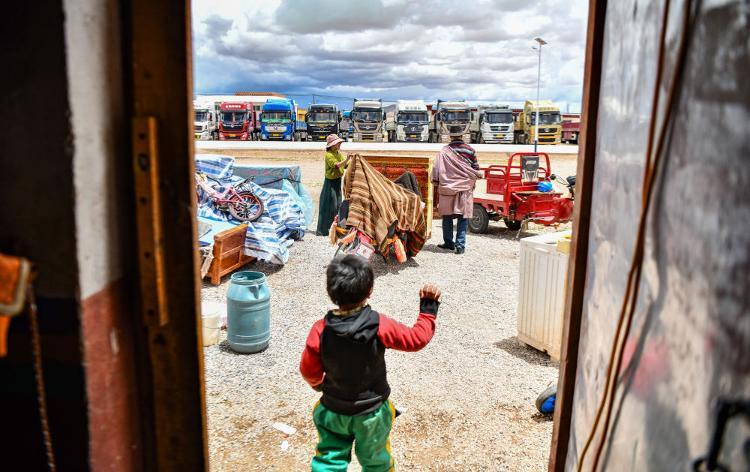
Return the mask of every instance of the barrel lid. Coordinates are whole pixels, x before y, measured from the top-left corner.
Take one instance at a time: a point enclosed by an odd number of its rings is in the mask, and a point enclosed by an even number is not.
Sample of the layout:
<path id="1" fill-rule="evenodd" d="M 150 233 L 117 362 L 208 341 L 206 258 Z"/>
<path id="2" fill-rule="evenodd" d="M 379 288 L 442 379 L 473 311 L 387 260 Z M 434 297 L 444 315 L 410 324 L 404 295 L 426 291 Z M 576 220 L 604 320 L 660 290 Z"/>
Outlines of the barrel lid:
<path id="1" fill-rule="evenodd" d="M 266 277 L 264 273 L 255 271 L 240 271 L 232 274 L 230 279 L 231 283 L 242 285 L 257 285 L 265 283 Z"/>

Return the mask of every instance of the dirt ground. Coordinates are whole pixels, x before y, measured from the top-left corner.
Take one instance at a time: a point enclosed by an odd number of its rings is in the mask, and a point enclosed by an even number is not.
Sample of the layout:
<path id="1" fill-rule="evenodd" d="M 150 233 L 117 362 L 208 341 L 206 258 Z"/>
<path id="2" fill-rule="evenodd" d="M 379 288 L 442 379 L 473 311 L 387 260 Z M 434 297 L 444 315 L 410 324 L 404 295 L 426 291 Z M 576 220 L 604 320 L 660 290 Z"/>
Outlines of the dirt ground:
<path id="1" fill-rule="evenodd" d="M 548 356 L 520 343 L 516 337 L 516 307 L 518 295 L 519 243 L 516 232 L 507 230 L 502 223 L 491 223 L 488 235 L 469 235 L 466 254 L 460 256 L 437 249 L 442 229 L 438 220 L 433 224 L 433 235 L 419 256 L 403 265 L 375 261 L 376 283 L 371 303 L 375 309 L 410 325 L 416 320 L 419 288 L 425 282 L 436 282 L 444 291 L 434 339 L 419 353 L 386 353 L 393 402 L 406 412 L 396 420 L 392 434 L 393 453 L 399 470 L 472 471 L 477 470 L 546 471 L 553 422 L 535 412 L 535 397 L 557 378 L 557 366 Z M 326 239 L 309 234 L 290 249 L 290 261 L 284 268 L 255 262 L 248 269 L 266 272 L 272 293 L 272 338 L 268 350 L 254 355 L 234 354 L 225 342 L 204 349 L 205 358 L 210 464 L 212 471 L 308 471 L 317 437 L 310 413 L 319 395 L 307 386 L 298 373 L 299 359 L 309 327 L 331 307 L 324 290 L 324 268 L 335 252 Z M 320 153 L 280 153 L 273 155 L 239 157 L 240 163 L 293 163 L 301 166 L 305 185 L 316 201 L 321 187 L 323 168 Z M 226 302 L 227 277 L 219 287 L 203 284 L 202 299 Z M 575 158 L 558 158 L 553 161 L 553 171 L 565 176 L 575 172 Z M 298 431 L 288 437 L 271 427 L 277 421 L 293 426 Z M 525 236 L 547 230 L 533 225 Z M 354 457 L 351 470 L 360 470 Z M 486 156 L 480 156 L 481 163 L 488 163 Z"/>

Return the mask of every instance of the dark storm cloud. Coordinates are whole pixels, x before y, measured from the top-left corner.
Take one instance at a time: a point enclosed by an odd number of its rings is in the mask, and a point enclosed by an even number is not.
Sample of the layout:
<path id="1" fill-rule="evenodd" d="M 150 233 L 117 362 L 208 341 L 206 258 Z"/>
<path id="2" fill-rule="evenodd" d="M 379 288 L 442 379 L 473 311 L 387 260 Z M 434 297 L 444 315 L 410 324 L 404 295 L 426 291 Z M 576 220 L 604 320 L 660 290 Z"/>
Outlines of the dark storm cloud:
<path id="1" fill-rule="evenodd" d="M 227 38 L 218 40 L 213 43 L 213 48 L 217 55 L 223 56 L 269 63 L 274 63 L 287 56 L 294 47 L 286 41 L 275 37 L 271 35 L 255 34 L 251 36 L 246 36 L 236 40 Z"/>
<path id="2" fill-rule="evenodd" d="M 364 50 L 334 50 L 306 47 L 302 51 L 315 60 L 323 60 L 352 63 L 355 64 L 368 64 L 380 66 L 386 64 L 395 65 L 408 63 L 413 58 L 409 51 Z"/>
<path id="3" fill-rule="evenodd" d="M 542 75 L 543 97 L 559 101 L 580 102 L 585 36 L 586 0 L 543 0 L 537 3 L 515 0 L 422 1 L 388 0 L 362 2 L 347 0 L 274 0 L 242 7 L 220 0 L 221 6 L 209 0 L 194 0 L 195 89 L 197 93 L 229 93 L 239 90 L 271 90 L 289 93 L 337 94 L 427 99 L 464 97 L 491 100 L 495 98 L 521 99 L 535 96 L 537 53 L 531 49 L 534 37 L 542 35 L 549 44 L 543 48 Z"/>
<path id="4" fill-rule="evenodd" d="M 220 37 L 224 35 L 229 31 L 233 24 L 233 20 L 220 17 L 216 15 L 212 15 L 203 20 L 203 24 L 207 27 L 207 37 Z"/>

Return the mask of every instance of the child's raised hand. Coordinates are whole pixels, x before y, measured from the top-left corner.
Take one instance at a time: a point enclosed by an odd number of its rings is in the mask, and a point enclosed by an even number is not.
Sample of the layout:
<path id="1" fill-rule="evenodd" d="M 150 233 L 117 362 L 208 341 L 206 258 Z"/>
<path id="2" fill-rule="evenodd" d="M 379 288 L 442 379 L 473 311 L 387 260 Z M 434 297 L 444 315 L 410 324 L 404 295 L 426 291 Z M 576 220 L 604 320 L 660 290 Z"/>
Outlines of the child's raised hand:
<path id="1" fill-rule="evenodd" d="M 441 295 L 441 291 L 436 285 L 432 284 L 425 284 L 420 291 L 420 298 L 426 298 L 435 300 L 439 302 Z"/>

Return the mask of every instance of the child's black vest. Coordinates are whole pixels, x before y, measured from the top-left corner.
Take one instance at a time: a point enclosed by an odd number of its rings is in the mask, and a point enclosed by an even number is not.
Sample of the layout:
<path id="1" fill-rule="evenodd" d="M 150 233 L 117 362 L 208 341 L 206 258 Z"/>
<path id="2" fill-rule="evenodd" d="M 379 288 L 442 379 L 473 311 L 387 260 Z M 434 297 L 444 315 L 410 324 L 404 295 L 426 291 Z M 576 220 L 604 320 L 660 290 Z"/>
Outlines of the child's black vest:
<path id="1" fill-rule="evenodd" d="M 345 317 L 336 316 L 330 311 L 325 318 L 325 326 L 321 335 L 320 349 L 322 364 L 325 371 L 325 376 L 322 386 L 323 395 L 320 401 L 325 407 L 337 413 L 348 415 L 360 415 L 374 411 L 388 399 L 390 391 L 386 376 L 386 366 L 384 358 L 385 347 L 378 337 L 380 315 L 368 306 L 360 311 Z"/>

